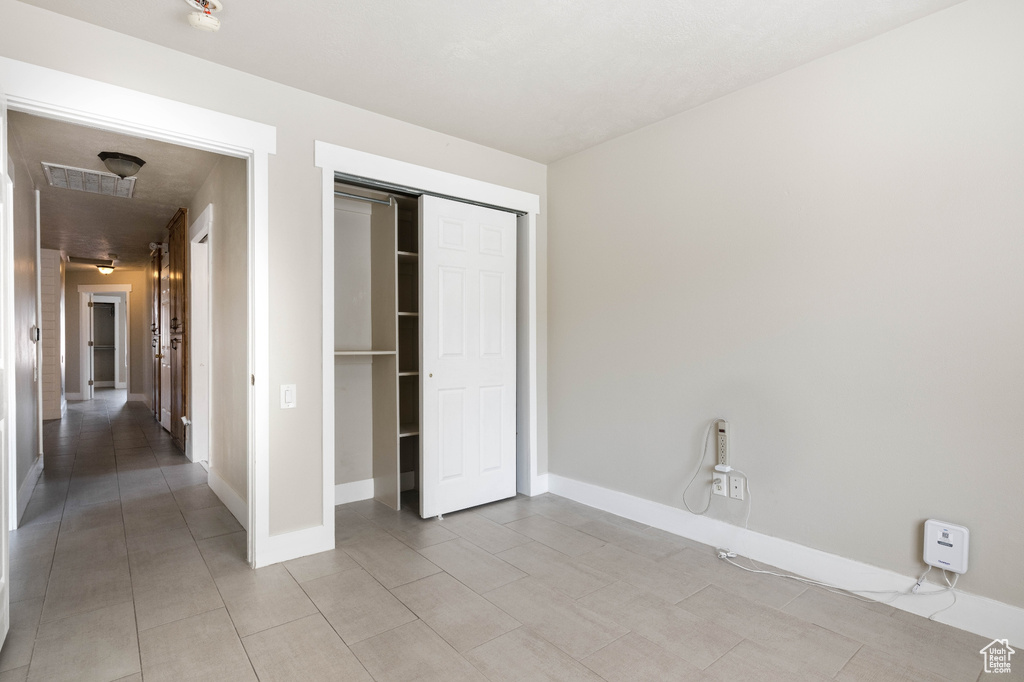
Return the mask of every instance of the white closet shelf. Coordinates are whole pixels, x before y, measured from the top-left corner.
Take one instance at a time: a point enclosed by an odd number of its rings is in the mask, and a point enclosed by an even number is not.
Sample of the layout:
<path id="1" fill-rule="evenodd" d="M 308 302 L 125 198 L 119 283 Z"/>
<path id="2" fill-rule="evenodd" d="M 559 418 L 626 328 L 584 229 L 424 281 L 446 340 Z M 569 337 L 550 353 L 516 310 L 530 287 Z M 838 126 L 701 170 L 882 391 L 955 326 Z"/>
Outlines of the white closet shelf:
<path id="1" fill-rule="evenodd" d="M 399 433 L 399 437 L 415 436 L 419 435 L 419 429 L 418 424 L 413 423 L 411 424 L 404 424 L 400 426 Z"/>
<path id="2" fill-rule="evenodd" d="M 417 312 L 399 312 L 396 314 L 400 317 L 418 317 L 419 313 Z"/>
<path id="3" fill-rule="evenodd" d="M 337 350 L 333 352 L 335 356 L 354 356 L 377 355 L 396 355 L 398 351 L 390 350 Z"/>
<path id="4" fill-rule="evenodd" d="M 418 376 L 420 372 L 416 371 L 400 371 L 399 374 L 400 377 L 414 376 Z"/>
<path id="5" fill-rule="evenodd" d="M 403 251 L 397 251 L 398 261 L 410 261 L 417 260 L 419 254 L 415 252 Z"/>

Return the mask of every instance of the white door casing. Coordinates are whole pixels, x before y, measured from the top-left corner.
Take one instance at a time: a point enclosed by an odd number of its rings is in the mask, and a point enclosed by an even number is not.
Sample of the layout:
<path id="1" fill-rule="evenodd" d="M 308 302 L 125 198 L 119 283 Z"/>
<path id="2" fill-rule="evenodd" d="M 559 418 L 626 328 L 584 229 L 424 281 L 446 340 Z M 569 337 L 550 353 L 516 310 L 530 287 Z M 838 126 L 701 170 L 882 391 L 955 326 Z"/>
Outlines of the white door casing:
<path id="1" fill-rule="evenodd" d="M 539 195 L 513 188 L 318 140 L 315 144 L 315 165 L 322 170 L 322 321 L 323 419 L 323 526 L 316 529 L 324 546 L 334 547 L 335 462 L 333 452 L 335 442 L 334 299 L 334 183 L 338 174 L 372 179 L 389 185 L 417 189 L 434 195 L 457 197 L 487 205 L 503 207 L 518 212 L 517 228 L 519 271 L 518 280 L 517 361 L 517 492 L 529 496 L 547 492 L 547 476 L 538 472 L 539 451 L 538 376 L 540 369 L 538 346 L 538 327 L 541 323 L 538 300 L 538 219 L 542 202 Z"/>
<path id="2" fill-rule="evenodd" d="M 9 526 L 10 506 L 14 498 L 9 468 L 15 450 L 11 447 L 14 402 L 13 385 L 9 373 L 13 365 L 12 351 L 14 344 L 12 324 L 13 310 L 13 232 L 10 182 L 8 174 L 7 127 L 6 97 L 3 85 L 0 81 L 0 496 L 0 592 L 0 646 L 5 640 L 10 626 L 10 588 Z"/>
<path id="3" fill-rule="evenodd" d="M 425 518 L 514 496 L 516 492 L 516 242 L 516 214 L 425 195 L 420 197 L 421 327 L 421 515 Z"/>
<path id="4" fill-rule="evenodd" d="M 125 326 L 126 331 L 124 352 L 126 356 L 124 381 L 130 393 L 130 364 L 131 294 L 133 288 L 131 284 L 84 284 L 78 286 L 80 311 L 79 316 L 80 323 L 79 334 L 81 388 L 80 399 L 89 400 L 93 398 L 93 387 L 89 385 L 89 380 L 93 378 L 93 353 L 89 343 L 94 338 L 93 317 L 93 310 L 88 304 L 95 301 L 95 295 L 120 294 L 124 297 L 123 302 Z"/>

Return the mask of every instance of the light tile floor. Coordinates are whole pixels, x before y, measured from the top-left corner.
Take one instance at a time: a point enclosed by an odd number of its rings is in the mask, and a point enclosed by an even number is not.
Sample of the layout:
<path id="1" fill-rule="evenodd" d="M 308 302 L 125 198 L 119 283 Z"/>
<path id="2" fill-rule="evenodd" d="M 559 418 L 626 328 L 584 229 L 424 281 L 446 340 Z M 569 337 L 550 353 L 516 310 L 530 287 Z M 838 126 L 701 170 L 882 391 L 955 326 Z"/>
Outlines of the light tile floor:
<path id="1" fill-rule="evenodd" d="M 11 631 L 0 654 L 0 680 L 176 680 L 382 680 L 720 680 L 967 680 L 980 680 L 982 638 L 874 603 L 868 604 L 773 577 L 749 574 L 719 561 L 708 547 L 550 495 L 513 499 L 429 521 L 367 501 L 337 507 L 337 550 L 251 572 L 244 562 L 245 534 L 205 483 L 205 473 L 177 452 L 145 407 L 110 391 L 92 402 L 71 404 L 67 418 L 45 425 L 47 469 L 33 495 L 22 527 L 11 534 Z"/>

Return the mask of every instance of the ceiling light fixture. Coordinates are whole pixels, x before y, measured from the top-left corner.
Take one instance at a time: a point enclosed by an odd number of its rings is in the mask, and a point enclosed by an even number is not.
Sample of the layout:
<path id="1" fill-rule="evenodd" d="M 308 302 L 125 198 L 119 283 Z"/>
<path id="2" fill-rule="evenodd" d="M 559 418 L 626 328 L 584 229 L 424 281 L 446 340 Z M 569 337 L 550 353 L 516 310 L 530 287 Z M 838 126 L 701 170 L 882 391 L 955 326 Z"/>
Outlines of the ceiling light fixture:
<path id="1" fill-rule="evenodd" d="M 134 176 L 146 162 L 138 157 L 117 152 L 113 152 L 103 151 L 98 156 L 110 172 L 123 179 L 129 177 Z"/>
<path id="2" fill-rule="evenodd" d="M 112 266 L 104 266 L 100 265 L 96 267 L 100 273 L 104 275 L 108 275 L 112 273 L 116 269 Z"/>
<path id="3" fill-rule="evenodd" d="M 188 14 L 188 18 L 189 24 L 194 28 L 206 32 L 215 32 L 219 30 L 220 26 L 220 20 L 211 13 L 221 11 L 223 6 L 220 0 L 184 0 L 188 5 L 196 10 Z"/>

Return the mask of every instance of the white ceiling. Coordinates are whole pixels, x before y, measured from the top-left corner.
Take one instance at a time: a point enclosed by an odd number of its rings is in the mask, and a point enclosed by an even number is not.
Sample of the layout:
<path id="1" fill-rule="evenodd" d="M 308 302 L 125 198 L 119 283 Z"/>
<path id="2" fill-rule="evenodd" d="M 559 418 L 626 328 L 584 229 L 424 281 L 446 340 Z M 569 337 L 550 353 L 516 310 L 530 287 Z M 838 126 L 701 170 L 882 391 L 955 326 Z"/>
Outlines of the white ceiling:
<path id="1" fill-rule="evenodd" d="M 117 267 L 144 267 L 149 261 L 149 242 L 166 242 L 166 226 L 180 206 L 186 208 L 221 156 L 213 153 L 81 126 L 11 111 L 7 122 L 13 161 L 28 171 L 36 188 L 40 189 L 41 248 L 62 250 L 67 256 L 106 259 L 108 253 L 117 253 Z M 115 151 L 138 156 L 147 162 L 136 175 L 134 198 L 128 199 L 49 187 L 41 166 L 43 161 L 92 170 L 107 171 L 96 155 L 102 151 Z"/>
<path id="2" fill-rule="evenodd" d="M 222 29 L 214 35 L 188 28 L 186 3 L 176 0 L 129 2 L 121 0 L 21 0 L 31 4 L 343 102 L 546 163 L 655 122 L 955 4 L 963 0 L 617 0 L 520 0 L 513 2 L 390 0 L 312 0 L 304 4 L 263 0 L 223 0 Z"/>

